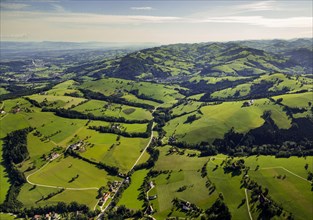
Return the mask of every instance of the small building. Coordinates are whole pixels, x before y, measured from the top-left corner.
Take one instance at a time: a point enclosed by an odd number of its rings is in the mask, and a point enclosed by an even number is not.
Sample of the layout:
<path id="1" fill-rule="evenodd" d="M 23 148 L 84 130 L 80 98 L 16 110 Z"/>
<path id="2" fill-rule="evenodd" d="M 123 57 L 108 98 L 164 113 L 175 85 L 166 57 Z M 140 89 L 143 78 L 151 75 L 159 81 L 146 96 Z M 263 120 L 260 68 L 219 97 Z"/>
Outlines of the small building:
<path id="1" fill-rule="evenodd" d="M 59 157 L 61 155 L 59 153 L 53 152 L 52 154 L 51 152 L 50 159 L 51 161 Z"/>
<path id="2" fill-rule="evenodd" d="M 150 188 L 153 188 L 154 186 L 153 181 L 150 181 L 149 186 L 150 184 Z"/>
<path id="3" fill-rule="evenodd" d="M 186 211 L 192 210 L 192 208 L 190 202 L 186 201 L 188 202 L 186 202 L 182 205 L 182 209 Z"/>
<path id="4" fill-rule="evenodd" d="M 148 197 L 149 200 L 153 200 L 157 198 L 157 195 L 153 195 Z"/>
<path id="5" fill-rule="evenodd" d="M 182 208 L 183 210 L 187 211 L 191 210 L 189 209 L 191 208 L 185 205 L 183 205 Z"/>
<path id="6" fill-rule="evenodd" d="M 33 220 L 37 220 L 41 219 L 41 215 L 36 215 L 38 214 L 34 215 L 35 216 L 31 219 Z"/>

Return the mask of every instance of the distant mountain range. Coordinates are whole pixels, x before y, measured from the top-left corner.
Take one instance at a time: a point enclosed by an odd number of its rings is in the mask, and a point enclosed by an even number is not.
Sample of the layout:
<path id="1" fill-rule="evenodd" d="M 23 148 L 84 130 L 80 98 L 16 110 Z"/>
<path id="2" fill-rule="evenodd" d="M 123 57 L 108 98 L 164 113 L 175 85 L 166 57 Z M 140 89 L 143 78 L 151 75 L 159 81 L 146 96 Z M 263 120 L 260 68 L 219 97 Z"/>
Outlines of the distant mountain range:
<path id="1" fill-rule="evenodd" d="M 312 39 L 298 39 L 294 40 L 270 40 L 229 42 L 223 43 L 219 42 L 191 44 L 178 44 L 155 47 L 141 50 L 130 53 L 118 59 L 109 62 L 105 61 L 85 65 L 83 69 L 87 67 L 92 73 L 92 77 L 100 78 L 104 76 L 116 77 L 130 79 L 141 79 L 145 80 L 160 79 L 171 77 L 179 77 L 199 74 L 203 76 L 250 76 L 268 73 L 305 74 L 312 74 L 312 62 L 313 58 Z M 78 66 L 77 69 L 73 68 L 70 70 L 79 73 L 82 67 Z"/>

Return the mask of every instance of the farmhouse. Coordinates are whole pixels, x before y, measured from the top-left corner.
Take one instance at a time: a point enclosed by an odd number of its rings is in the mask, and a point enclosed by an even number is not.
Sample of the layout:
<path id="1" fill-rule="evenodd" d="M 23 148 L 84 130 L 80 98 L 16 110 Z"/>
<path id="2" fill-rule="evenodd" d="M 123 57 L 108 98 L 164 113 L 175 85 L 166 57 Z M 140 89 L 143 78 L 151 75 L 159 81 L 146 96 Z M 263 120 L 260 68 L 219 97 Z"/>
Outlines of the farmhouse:
<path id="1" fill-rule="evenodd" d="M 82 150 L 83 146 L 82 148 L 84 142 L 81 140 L 77 142 L 68 146 L 69 149 L 76 150 Z"/>
<path id="2" fill-rule="evenodd" d="M 117 189 L 121 183 L 121 182 L 115 180 L 109 187 L 111 192 L 113 192 L 113 193 L 117 191 Z"/>
<path id="3" fill-rule="evenodd" d="M 153 181 L 150 181 L 149 186 L 150 184 L 150 188 L 153 188 L 154 186 Z"/>
<path id="4" fill-rule="evenodd" d="M 110 196 L 110 192 L 106 192 L 106 194 L 105 192 L 99 201 L 99 204 L 103 204 L 106 203 L 106 202 Z"/>
<path id="5" fill-rule="evenodd" d="M 192 209 L 192 207 L 191 207 L 189 202 L 187 200 L 187 202 L 182 204 L 182 209 L 186 211 L 188 211 Z"/>
<path id="6" fill-rule="evenodd" d="M 153 200 L 157 198 L 157 195 L 152 195 L 151 197 L 150 195 L 148 199 L 150 200 Z"/>
<path id="7" fill-rule="evenodd" d="M 61 155 L 55 152 L 54 152 L 50 154 L 50 161 L 51 161 L 59 157 Z"/>
<path id="8" fill-rule="evenodd" d="M 131 183 L 130 182 L 130 178 L 128 177 L 126 177 L 125 182 L 127 184 Z"/>

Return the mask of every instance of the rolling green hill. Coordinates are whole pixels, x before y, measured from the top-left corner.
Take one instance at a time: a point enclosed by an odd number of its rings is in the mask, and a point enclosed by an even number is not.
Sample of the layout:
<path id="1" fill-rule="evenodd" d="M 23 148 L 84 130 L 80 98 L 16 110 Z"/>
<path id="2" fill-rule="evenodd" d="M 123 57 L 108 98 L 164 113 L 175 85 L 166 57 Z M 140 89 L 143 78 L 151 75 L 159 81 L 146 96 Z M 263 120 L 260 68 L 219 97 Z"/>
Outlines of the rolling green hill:
<path id="1" fill-rule="evenodd" d="M 57 78 L 35 82 L 9 81 L 13 68 L 1 75 L 0 130 L 0 167 L 1 181 L 0 212 L 13 213 L 24 218 L 56 211 L 64 218 L 79 213 L 89 219 L 97 219 L 98 214 L 105 219 L 209 219 L 213 216 L 218 220 L 230 215 L 232 219 L 306 219 L 312 217 L 312 201 L 313 112 L 312 65 L 310 40 L 300 40 L 247 41 L 222 43 L 174 44 L 140 50 L 107 52 L 104 59 L 97 56 L 82 63 L 75 62 L 71 59 L 62 61 L 68 64 L 60 67 L 65 71 Z M 48 77 L 47 68 L 36 69 L 36 74 Z M 12 218 L 6 214 L 0 214 L 5 218 Z M 28 78 L 21 72 L 20 78 Z M 20 67 L 27 64 L 17 62 Z"/>

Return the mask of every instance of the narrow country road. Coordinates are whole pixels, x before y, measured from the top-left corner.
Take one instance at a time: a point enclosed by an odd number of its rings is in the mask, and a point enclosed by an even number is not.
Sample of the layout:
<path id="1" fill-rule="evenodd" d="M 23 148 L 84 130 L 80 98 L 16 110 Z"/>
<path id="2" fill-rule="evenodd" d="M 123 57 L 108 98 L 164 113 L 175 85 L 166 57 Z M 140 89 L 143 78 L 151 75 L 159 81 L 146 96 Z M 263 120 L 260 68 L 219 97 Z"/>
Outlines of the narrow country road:
<path id="1" fill-rule="evenodd" d="M 154 136 L 153 135 L 153 129 L 155 125 L 154 118 L 154 116 L 152 119 L 153 123 L 151 129 L 151 134 L 150 139 L 146 146 L 145 147 L 142 151 L 142 152 L 137 159 L 131 168 L 129 172 L 132 171 L 139 161 L 143 155 L 146 151 L 150 144 Z M 101 213 L 99 215 L 97 219 L 101 219 L 100 218 L 107 209 L 111 204 L 110 202 L 104 209 L 101 209 Z M 124 179 L 117 189 L 117 190 L 113 196 L 111 202 L 115 197 L 115 196 L 120 189 L 123 184 L 125 183 L 125 179 Z M 163 104 L 161 104 L 157 106 L 153 109 L 152 114 L 153 117 L 153 113 L 157 110 L 157 108 L 161 106 Z"/>
<path id="2" fill-rule="evenodd" d="M 247 189 L 245 189 L 245 193 L 246 201 L 247 208 L 250 219 L 251 220 L 253 220 L 252 215 L 250 209 L 249 201 L 247 191 Z"/>

